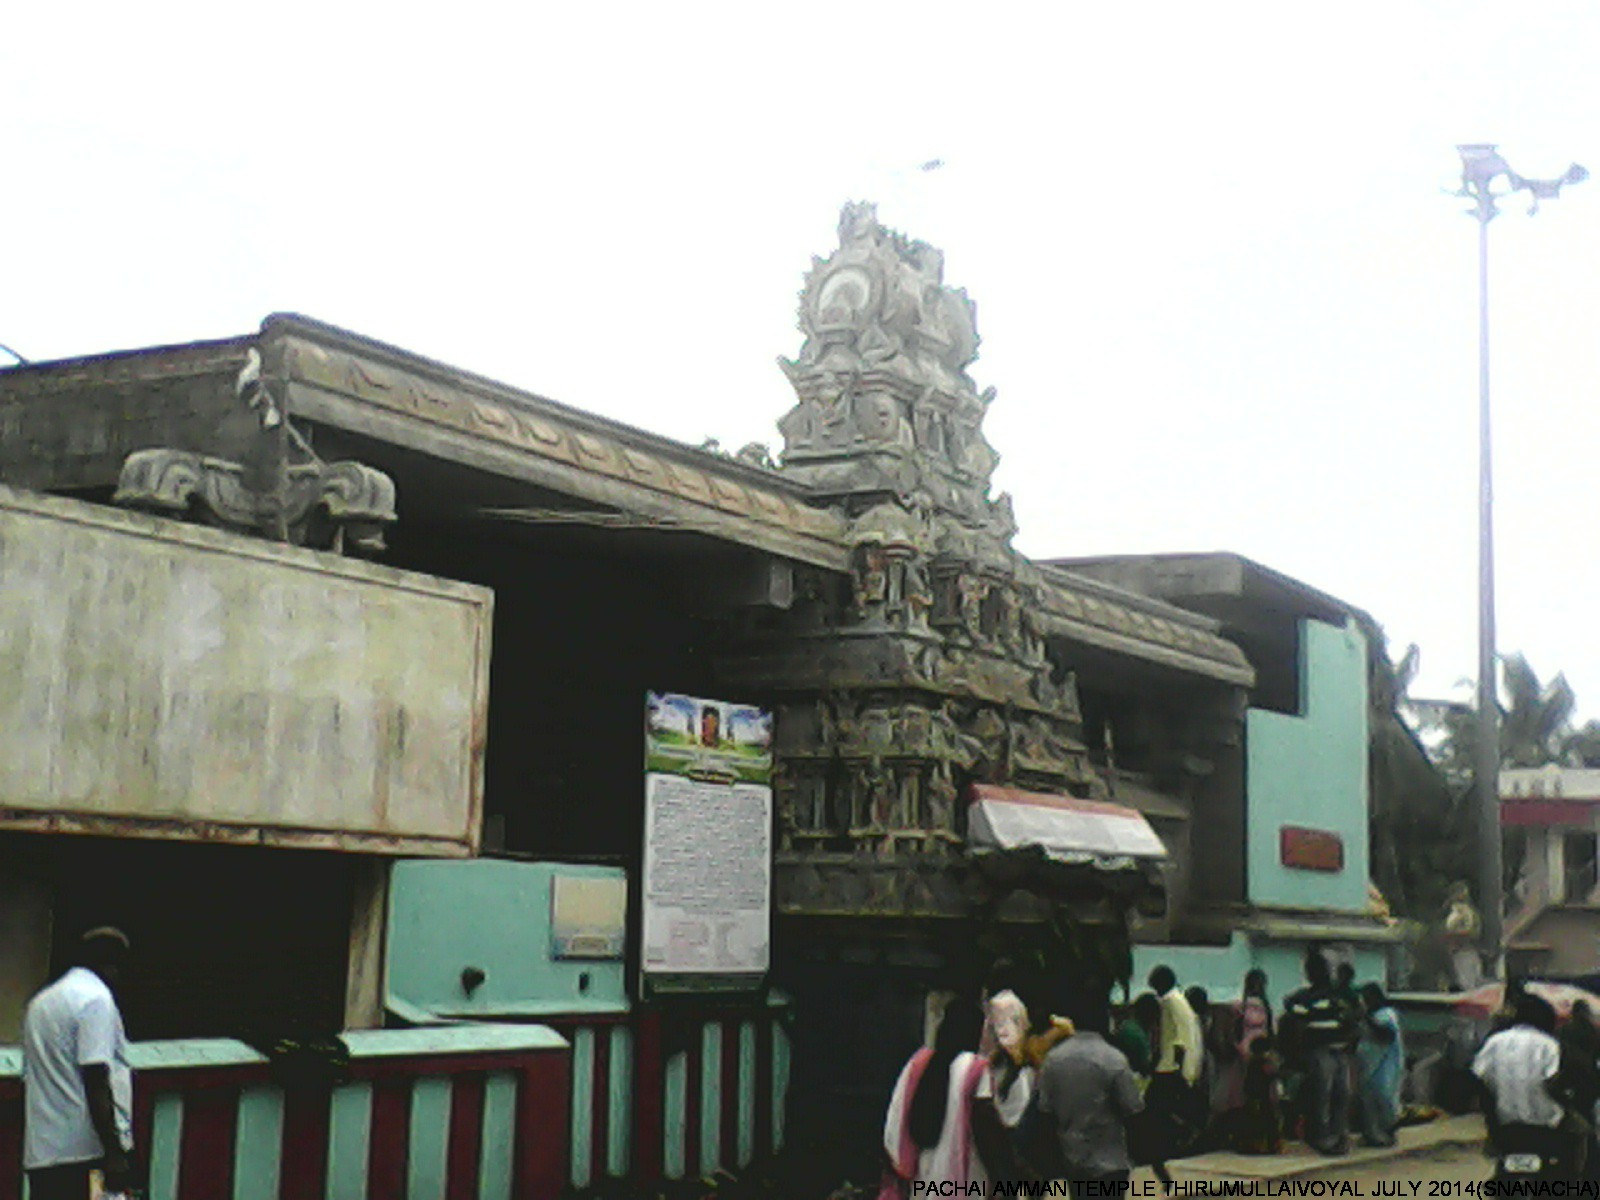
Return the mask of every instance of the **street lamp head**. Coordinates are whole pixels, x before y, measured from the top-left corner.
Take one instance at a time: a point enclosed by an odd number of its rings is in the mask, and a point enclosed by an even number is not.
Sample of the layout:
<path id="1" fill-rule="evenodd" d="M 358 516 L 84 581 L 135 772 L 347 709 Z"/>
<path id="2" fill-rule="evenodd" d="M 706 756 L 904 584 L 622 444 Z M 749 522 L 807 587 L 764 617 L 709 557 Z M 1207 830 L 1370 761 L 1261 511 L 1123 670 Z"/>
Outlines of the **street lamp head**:
<path id="1" fill-rule="evenodd" d="M 1462 144 L 1457 147 L 1463 161 L 1463 190 L 1469 194 L 1472 187 L 1487 188 L 1494 178 L 1502 174 L 1511 175 L 1510 167 L 1499 153 L 1495 144 L 1478 143 L 1474 144 Z"/>
<path id="2" fill-rule="evenodd" d="M 1462 187 L 1457 194 L 1474 202 L 1472 214 L 1484 224 L 1497 214 L 1496 200 L 1515 191 L 1527 191 L 1531 198 L 1530 215 L 1538 213 L 1540 201 L 1558 197 L 1561 187 L 1582 182 L 1588 178 L 1588 170 L 1574 162 L 1561 177 L 1546 180 L 1532 179 L 1517 174 L 1500 154 L 1495 144 L 1476 143 L 1457 146 L 1463 164 Z M 1496 193 L 1493 187 L 1494 180 L 1503 176 L 1510 185 L 1508 189 Z"/>
<path id="3" fill-rule="evenodd" d="M 1555 179 L 1541 180 L 1529 179 L 1512 174 L 1511 178 L 1516 189 L 1528 191 L 1531 197 L 1529 215 L 1535 215 L 1539 210 L 1540 201 L 1557 198 L 1563 186 L 1579 183 L 1588 178 L 1588 171 L 1579 164 L 1573 163 L 1563 175 Z"/>
<path id="4" fill-rule="evenodd" d="M 1462 185 L 1458 195 L 1473 201 L 1472 214 L 1485 226 L 1497 213 L 1493 181 L 1502 176 L 1515 180 L 1514 174 L 1493 143 L 1459 144 L 1458 149 L 1462 159 Z"/>

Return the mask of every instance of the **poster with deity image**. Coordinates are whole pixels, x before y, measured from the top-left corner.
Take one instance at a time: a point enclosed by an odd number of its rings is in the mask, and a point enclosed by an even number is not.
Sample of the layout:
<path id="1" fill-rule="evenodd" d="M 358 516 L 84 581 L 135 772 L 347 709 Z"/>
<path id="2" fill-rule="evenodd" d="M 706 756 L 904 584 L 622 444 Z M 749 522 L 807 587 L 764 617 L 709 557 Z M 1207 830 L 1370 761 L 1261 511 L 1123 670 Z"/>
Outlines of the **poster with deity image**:
<path id="1" fill-rule="evenodd" d="M 642 888 L 642 989 L 647 995 L 673 991 L 746 989 L 760 986 L 770 962 L 772 714 L 758 707 L 655 691 L 647 695 L 645 829 Z"/>

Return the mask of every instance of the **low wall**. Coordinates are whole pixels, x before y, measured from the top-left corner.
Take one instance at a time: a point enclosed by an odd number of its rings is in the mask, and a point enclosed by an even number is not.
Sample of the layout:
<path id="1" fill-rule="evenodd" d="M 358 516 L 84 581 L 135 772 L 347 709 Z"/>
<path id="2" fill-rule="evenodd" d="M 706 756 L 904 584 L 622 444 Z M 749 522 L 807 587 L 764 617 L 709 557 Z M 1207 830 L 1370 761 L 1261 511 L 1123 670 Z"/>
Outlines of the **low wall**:
<path id="1" fill-rule="evenodd" d="M 150 1170 L 149 1200 L 414 1200 L 471 1197 L 477 1200 L 540 1200 L 560 1194 L 568 1174 L 568 1105 L 571 1050 L 566 1040 L 545 1026 L 463 1026 L 347 1033 L 348 1066 L 336 1083 L 287 1083 L 266 1059 L 242 1043 L 225 1040 L 137 1043 L 129 1049 L 135 1076 L 135 1139 Z M 0 1200 L 21 1200 L 21 1051 L 0 1048 Z"/>
<path id="2" fill-rule="evenodd" d="M 1290 993 L 1304 986 L 1303 957 L 1312 940 L 1253 939 L 1247 934 L 1235 932 L 1226 946 L 1206 946 L 1175 944 L 1139 944 L 1134 947 L 1131 995 L 1145 989 L 1149 970 L 1162 963 L 1171 966 L 1181 987 L 1202 986 L 1214 1002 L 1238 998 L 1245 973 L 1255 967 L 1267 972 L 1267 991 L 1276 1006 Z M 1375 982 L 1386 985 L 1387 967 L 1385 948 L 1380 945 L 1339 942 L 1351 955 L 1358 983 Z"/>

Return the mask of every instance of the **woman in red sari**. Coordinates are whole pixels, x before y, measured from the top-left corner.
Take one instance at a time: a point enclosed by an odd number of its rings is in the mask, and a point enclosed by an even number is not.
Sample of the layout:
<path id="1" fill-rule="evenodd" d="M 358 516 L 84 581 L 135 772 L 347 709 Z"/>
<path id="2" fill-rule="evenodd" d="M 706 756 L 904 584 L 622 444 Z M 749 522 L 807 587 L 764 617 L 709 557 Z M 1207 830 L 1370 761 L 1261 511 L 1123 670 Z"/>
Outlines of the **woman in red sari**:
<path id="1" fill-rule="evenodd" d="M 889 1162 L 879 1200 L 908 1196 L 912 1181 L 988 1185 L 988 1175 L 976 1149 L 973 1132 L 973 1098 L 988 1064 L 976 1051 L 983 1028 L 983 1014 L 971 1000 L 955 999 L 946 1008 L 931 1050 L 925 1047 L 914 1054 L 901 1073 L 890 1103 L 884 1127 L 884 1146 Z"/>

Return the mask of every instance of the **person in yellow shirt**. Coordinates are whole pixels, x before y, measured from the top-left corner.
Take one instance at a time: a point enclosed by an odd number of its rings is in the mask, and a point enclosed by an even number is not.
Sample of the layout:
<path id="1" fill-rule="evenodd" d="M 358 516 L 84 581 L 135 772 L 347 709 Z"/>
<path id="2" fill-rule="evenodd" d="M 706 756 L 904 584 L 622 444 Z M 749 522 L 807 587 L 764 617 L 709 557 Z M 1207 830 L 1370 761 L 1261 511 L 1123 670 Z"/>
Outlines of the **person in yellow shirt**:
<path id="1" fill-rule="evenodd" d="M 1187 1085 L 1193 1086 L 1199 1079 L 1203 1064 L 1202 1030 L 1199 1020 L 1183 991 L 1178 988 L 1175 974 L 1170 967 L 1163 965 L 1155 968 L 1148 978 L 1149 985 L 1158 997 L 1161 1013 L 1155 1074 L 1179 1072 Z"/>
<path id="2" fill-rule="evenodd" d="M 1164 963 L 1151 971 L 1147 982 L 1159 1000 L 1160 1017 L 1154 1068 L 1146 1096 L 1153 1133 L 1165 1159 L 1180 1157 L 1198 1136 L 1203 1104 L 1197 1101 L 1196 1087 L 1203 1067 L 1203 1040 L 1199 1019 L 1178 985 L 1174 971 Z"/>

